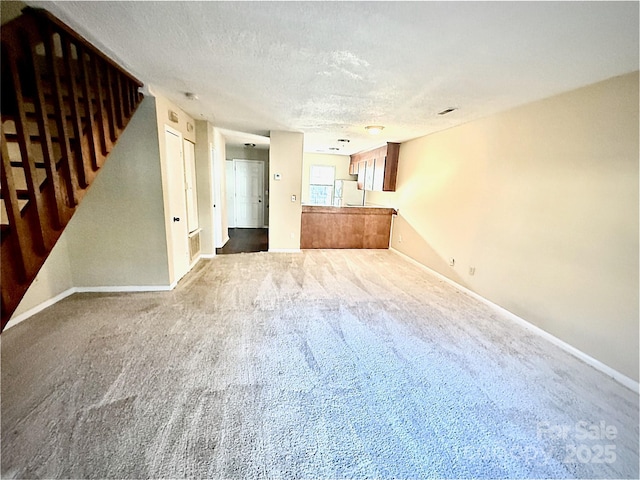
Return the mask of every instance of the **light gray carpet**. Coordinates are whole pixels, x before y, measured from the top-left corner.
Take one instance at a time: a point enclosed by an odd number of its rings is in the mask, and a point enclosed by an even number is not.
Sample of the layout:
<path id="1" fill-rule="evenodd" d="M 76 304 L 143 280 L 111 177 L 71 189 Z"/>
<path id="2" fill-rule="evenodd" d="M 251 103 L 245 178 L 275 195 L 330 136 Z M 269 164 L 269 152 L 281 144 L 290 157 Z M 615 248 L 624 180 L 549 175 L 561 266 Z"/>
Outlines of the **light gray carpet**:
<path id="1" fill-rule="evenodd" d="M 301 254 L 260 253 L 225 256 L 201 262 L 173 292 L 133 294 L 85 294 L 72 296 L 2 334 L 2 478 L 543 478 L 638 478 L 638 396 L 599 372 L 388 251 L 308 251 Z M 602 424 L 618 431 L 614 439 L 583 439 L 584 427 Z"/>

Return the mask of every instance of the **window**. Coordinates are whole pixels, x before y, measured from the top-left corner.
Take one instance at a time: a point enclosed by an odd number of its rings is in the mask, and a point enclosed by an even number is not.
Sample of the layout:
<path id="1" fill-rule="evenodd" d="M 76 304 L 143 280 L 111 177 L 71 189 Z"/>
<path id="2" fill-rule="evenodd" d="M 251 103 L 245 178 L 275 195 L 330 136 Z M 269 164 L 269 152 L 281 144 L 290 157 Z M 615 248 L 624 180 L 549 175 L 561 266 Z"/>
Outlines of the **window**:
<path id="1" fill-rule="evenodd" d="M 317 205 L 332 205 L 332 201 L 335 175 L 335 166 L 312 165 L 310 168 L 310 188 L 309 192 L 310 196 L 310 204 Z"/>

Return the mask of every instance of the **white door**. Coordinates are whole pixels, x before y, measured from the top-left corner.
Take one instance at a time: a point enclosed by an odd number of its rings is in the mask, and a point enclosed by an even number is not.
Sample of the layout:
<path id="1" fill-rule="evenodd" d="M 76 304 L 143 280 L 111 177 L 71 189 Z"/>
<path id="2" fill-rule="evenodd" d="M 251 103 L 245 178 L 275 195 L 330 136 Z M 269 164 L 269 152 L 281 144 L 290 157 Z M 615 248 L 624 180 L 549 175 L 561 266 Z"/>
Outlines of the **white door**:
<path id="1" fill-rule="evenodd" d="M 189 254 L 187 214 L 184 177 L 183 143 L 182 134 L 165 125 L 165 136 L 166 150 L 168 201 L 171 245 L 169 251 L 173 268 L 174 277 L 172 281 L 177 282 L 188 272 L 190 263 Z"/>
<path id="2" fill-rule="evenodd" d="M 264 226 L 263 211 L 263 203 L 264 163 L 260 161 L 240 160 L 234 160 L 235 170 L 235 201 L 236 227 L 243 228 L 261 228 Z"/>
<path id="3" fill-rule="evenodd" d="M 191 233 L 199 228 L 196 181 L 195 154 L 195 144 L 190 141 L 186 140 L 184 142 L 184 158 L 185 190 L 186 200 L 187 220 L 188 232 Z"/>

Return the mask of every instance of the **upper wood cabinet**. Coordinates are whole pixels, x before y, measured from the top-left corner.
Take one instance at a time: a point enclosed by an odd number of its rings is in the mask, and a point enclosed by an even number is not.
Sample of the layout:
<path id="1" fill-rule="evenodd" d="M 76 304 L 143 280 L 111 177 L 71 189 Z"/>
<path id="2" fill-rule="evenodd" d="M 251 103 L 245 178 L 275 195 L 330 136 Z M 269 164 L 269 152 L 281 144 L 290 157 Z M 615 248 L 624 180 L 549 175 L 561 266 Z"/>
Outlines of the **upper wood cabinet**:
<path id="1" fill-rule="evenodd" d="M 358 175 L 358 163 L 356 162 L 354 162 L 354 157 L 352 156 L 350 157 L 349 174 L 352 175 Z"/>
<path id="2" fill-rule="evenodd" d="M 350 172 L 352 171 L 358 175 L 358 188 L 371 191 L 395 191 L 396 185 L 399 150 L 400 143 L 388 143 L 385 145 L 375 149 L 355 154 L 351 156 L 350 167 Z"/>

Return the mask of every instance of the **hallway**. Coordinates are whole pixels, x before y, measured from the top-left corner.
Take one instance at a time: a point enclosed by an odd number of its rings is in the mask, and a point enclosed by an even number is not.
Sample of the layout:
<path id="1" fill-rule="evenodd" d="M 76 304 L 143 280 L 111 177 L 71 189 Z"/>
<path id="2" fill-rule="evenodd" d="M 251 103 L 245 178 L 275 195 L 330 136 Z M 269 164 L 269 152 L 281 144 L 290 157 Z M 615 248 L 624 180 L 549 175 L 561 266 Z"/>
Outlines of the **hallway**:
<path id="1" fill-rule="evenodd" d="M 268 228 L 229 228 L 229 241 L 221 248 L 216 249 L 216 254 L 227 254 L 248 253 L 268 251 Z"/>

